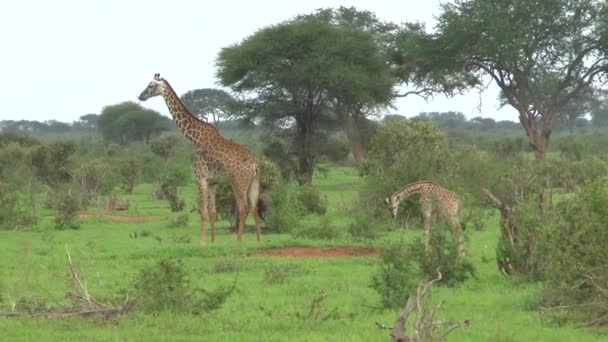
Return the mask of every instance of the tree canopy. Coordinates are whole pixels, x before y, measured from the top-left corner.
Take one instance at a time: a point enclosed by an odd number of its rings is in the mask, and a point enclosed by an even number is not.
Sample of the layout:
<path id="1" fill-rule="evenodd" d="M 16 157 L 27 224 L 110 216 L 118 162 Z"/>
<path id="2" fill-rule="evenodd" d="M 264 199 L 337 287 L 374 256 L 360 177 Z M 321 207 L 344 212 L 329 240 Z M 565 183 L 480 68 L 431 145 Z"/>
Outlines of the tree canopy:
<path id="1" fill-rule="evenodd" d="M 147 143 L 153 135 L 158 134 L 163 131 L 169 130 L 172 121 L 153 110 L 143 108 L 141 105 L 130 101 L 104 107 L 98 119 L 97 124 L 105 140 L 125 144 L 131 141 L 144 141 Z"/>
<path id="2" fill-rule="evenodd" d="M 506 102 L 518 111 L 520 121 L 525 130 L 537 160 L 542 160 L 556 119 L 561 109 L 580 93 L 585 91 L 597 81 L 603 78 L 608 70 L 608 29 L 605 3 L 592 0 L 515 0 L 511 1 L 471 0 L 444 4 L 434 33 L 427 33 L 419 26 L 406 26 L 395 41 L 399 52 L 399 77 L 402 82 L 416 86 L 418 91 L 427 90 L 434 92 L 444 91 L 450 94 L 460 90 L 483 84 L 488 78 L 500 87 Z"/>
<path id="3" fill-rule="evenodd" d="M 206 119 L 208 115 L 212 115 L 213 122 L 217 125 L 220 119 L 229 116 L 233 111 L 235 105 L 235 101 L 230 94 L 223 90 L 210 88 L 203 88 L 189 91 L 182 95 L 181 99 L 189 110 L 195 115 L 202 119 Z"/>
<path id="4" fill-rule="evenodd" d="M 302 183 L 311 183 L 314 167 L 317 159 L 313 147 L 319 128 L 335 124 L 338 118 L 331 110 L 331 104 L 341 97 L 355 99 L 362 105 L 391 102 L 393 82 L 389 70 L 370 33 L 342 28 L 322 20 L 312 17 L 285 22 L 262 29 L 240 43 L 222 49 L 217 60 L 217 75 L 221 83 L 243 96 L 246 109 L 242 115 L 252 119 L 258 118 L 271 125 L 284 127 L 291 126 L 295 128 L 292 142 L 298 155 L 298 180 Z"/>

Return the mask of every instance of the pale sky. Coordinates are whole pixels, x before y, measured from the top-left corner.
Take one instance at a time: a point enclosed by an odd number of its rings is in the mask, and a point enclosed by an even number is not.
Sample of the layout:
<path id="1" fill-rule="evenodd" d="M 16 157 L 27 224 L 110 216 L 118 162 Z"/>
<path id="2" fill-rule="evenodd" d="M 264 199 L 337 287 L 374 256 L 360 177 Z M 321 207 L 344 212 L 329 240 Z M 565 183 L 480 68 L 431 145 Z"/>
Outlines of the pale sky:
<path id="1" fill-rule="evenodd" d="M 381 19 L 398 23 L 416 21 L 425 22 L 428 29 L 432 28 L 439 13 L 439 0 L 366 0 L 352 1 L 314 0 L 298 1 L 260 0 L 256 1 L 134 0 L 20 0 L 0 2 L 0 120 L 55 120 L 70 122 L 89 112 L 99 114 L 104 106 L 127 101 L 137 101 L 136 97 L 150 81 L 154 73 L 159 73 L 168 80 L 179 94 L 196 88 L 218 88 L 215 77 L 215 60 L 221 48 L 241 41 L 262 28 L 320 8 L 346 6 L 374 12 Z M 462 112 L 469 118 L 477 116 L 491 117 L 497 120 L 518 120 L 512 108 L 497 109 L 497 88 L 493 86 L 480 96 L 477 92 L 448 99 L 438 97 L 428 103 L 415 96 L 399 99 L 393 112 L 411 117 L 423 112 L 455 110 Z M 156 97 L 141 104 L 158 111 L 164 115 L 169 115 L 163 100 Z"/>

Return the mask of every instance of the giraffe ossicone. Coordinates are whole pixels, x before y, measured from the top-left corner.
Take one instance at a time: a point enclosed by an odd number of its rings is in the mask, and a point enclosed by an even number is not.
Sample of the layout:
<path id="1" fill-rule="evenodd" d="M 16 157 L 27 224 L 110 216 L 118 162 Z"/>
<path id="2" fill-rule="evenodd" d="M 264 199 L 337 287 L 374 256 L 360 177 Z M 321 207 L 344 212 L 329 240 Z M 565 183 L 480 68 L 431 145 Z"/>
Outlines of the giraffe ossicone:
<path id="1" fill-rule="evenodd" d="M 156 73 L 151 81 L 138 97 L 142 102 L 152 97 L 162 96 L 176 124 L 188 140 L 192 143 L 194 150 L 193 166 L 200 199 L 201 234 L 200 243 L 205 246 L 206 241 L 206 222 L 208 217 L 211 224 L 211 242 L 215 243 L 216 223 L 217 215 L 215 205 L 215 188 L 218 180 L 226 178 L 230 180 L 237 206 L 238 213 L 237 228 L 237 242 L 241 242 L 246 218 L 251 211 L 255 221 L 257 240 L 261 240 L 260 209 L 263 205 L 259 197 L 260 193 L 259 168 L 256 157 L 247 147 L 233 142 L 223 137 L 215 126 L 203 121 L 192 114 L 181 100 L 168 81 Z"/>

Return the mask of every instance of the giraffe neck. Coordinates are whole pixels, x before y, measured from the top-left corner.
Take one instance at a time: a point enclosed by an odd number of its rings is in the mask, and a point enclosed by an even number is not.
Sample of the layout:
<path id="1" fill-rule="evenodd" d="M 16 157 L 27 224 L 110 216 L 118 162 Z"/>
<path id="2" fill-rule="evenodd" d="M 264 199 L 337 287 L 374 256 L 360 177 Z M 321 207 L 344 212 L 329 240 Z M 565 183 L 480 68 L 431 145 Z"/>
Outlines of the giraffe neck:
<path id="1" fill-rule="evenodd" d="M 186 107 L 167 81 L 163 79 L 163 97 L 170 112 L 176 124 L 181 130 L 189 141 L 191 141 L 196 147 L 203 147 L 210 146 L 210 141 L 219 138 L 219 133 L 216 127 L 201 120 L 194 116 Z"/>
<path id="2" fill-rule="evenodd" d="M 428 193 L 433 192 L 435 188 L 435 184 L 428 181 L 421 181 L 417 182 L 411 183 L 394 193 L 391 197 L 391 201 L 397 205 L 403 200 L 414 194 L 421 193 Z"/>

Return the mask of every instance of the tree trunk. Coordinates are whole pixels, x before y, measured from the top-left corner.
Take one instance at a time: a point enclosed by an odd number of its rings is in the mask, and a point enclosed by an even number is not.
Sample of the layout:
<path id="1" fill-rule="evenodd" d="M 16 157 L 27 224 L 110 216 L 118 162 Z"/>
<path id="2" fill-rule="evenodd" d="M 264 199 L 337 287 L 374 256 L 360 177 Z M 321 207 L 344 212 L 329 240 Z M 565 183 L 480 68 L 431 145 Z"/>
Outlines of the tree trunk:
<path id="1" fill-rule="evenodd" d="M 311 150 L 312 138 L 311 120 L 306 120 L 305 119 L 297 121 L 297 136 L 296 140 L 298 157 L 297 173 L 296 177 L 299 185 L 312 184 L 312 180 L 314 169 L 316 159 Z M 304 118 L 308 118 L 313 117 L 310 115 L 303 115 Z"/>
<path id="2" fill-rule="evenodd" d="M 356 120 L 352 114 L 346 114 L 346 119 L 345 132 L 349 141 L 351 148 L 351 153 L 352 151 L 354 161 L 359 164 L 363 161 L 360 133 L 358 128 L 356 124 Z"/>

